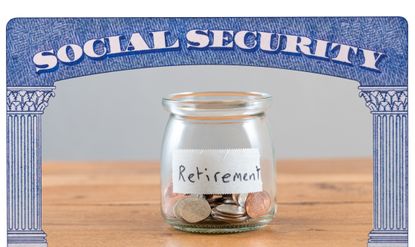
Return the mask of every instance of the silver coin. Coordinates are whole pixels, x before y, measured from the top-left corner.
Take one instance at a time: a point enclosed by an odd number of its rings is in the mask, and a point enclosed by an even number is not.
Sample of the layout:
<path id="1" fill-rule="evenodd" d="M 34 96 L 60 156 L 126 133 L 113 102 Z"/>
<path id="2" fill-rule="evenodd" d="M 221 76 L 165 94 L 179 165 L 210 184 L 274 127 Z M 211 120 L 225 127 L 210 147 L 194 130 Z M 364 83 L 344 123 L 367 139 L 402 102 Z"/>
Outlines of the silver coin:
<path id="1" fill-rule="evenodd" d="M 241 193 L 243 194 L 239 194 L 237 200 L 238 204 L 243 207 L 245 206 L 246 198 L 247 200 L 248 193 Z"/>
<path id="2" fill-rule="evenodd" d="M 220 203 L 209 203 L 209 204 L 212 209 L 222 204 Z"/>
<path id="3" fill-rule="evenodd" d="M 214 208 L 218 211 L 225 214 L 238 215 L 244 215 L 246 212 L 244 208 L 236 205 L 226 204 L 222 204 Z"/>
<path id="4" fill-rule="evenodd" d="M 235 217 L 227 217 L 221 214 L 213 213 L 213 211 L 211 215 L 213 219 L 230 223 L 236 223 L 243 222 L 250 219 L 249 218 L 248 216 L 242 216 L 234 218 Z"/>
<path id="5" fill-rule="evenodd" d="M 242 216 L 244 215 L 236 214 L 232 214 L 224 213 L 219 211 L 215 208 L 212 209 L 212 214 L 220 215 L 220 216 L 232 218 L 237 218 Z"/>
<path id="6" fill-rule="evenodd" d="M 207 218 L 208 218 L 211 213 L 211 209 L 209 203 L 204 199 L 196 197 L 191 197 L 189 198 L 185 198 L 181 200 L 176 204 L 175 211 L 179 217 L 187 222 L 192 223 L 194 223 L 202 221 Z"/>

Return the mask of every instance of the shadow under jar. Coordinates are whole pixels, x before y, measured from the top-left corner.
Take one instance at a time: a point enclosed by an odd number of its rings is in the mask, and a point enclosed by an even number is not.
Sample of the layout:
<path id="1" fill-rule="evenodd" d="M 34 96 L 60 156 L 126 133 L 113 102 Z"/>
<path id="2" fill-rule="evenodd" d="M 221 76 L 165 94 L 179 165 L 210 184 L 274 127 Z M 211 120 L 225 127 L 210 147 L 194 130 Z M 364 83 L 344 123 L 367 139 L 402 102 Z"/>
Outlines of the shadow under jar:
<path id="1" fill-rule="evenodd" d="M 254 230 L 264 226 L 272 220 L 276 211 L 275 199 L 276 189 L 275 177 L 276 175 L 273 148 L 265 113 L 271 102 L 271 96 L 265 93 L 249 92 L 194 92 L 174 94 L 163 98 L 163 105 L 170 113 L 164 136 L 161 161 L 161 210 L 166 222 L 177 229 L 190 232 L 207 233 L 230 233 Z"/>

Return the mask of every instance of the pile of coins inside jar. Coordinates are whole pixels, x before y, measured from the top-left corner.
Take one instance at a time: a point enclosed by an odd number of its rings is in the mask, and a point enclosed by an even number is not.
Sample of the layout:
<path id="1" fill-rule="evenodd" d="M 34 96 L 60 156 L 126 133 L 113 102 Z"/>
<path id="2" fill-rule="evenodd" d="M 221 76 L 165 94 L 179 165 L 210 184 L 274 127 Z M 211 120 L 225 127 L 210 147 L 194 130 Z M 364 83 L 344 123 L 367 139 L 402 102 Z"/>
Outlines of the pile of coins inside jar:
<path id="1" fill-rule="evenodd" d="M 268 193 L 265 191 L 241 194 L 214 194 L 204 195 L 182 194 L 172 193 L 172 187 L 170 184 L 164 194 L 166 202 L 163 208 L 164 213 L 169 217 L 174 217 L 182 220 L 188 223 L 219 222 L 230 223 L 242 223 L 251 219 L 255 219 L 267 214 L 269 212 L 271 205 L 271 199 Z"/>

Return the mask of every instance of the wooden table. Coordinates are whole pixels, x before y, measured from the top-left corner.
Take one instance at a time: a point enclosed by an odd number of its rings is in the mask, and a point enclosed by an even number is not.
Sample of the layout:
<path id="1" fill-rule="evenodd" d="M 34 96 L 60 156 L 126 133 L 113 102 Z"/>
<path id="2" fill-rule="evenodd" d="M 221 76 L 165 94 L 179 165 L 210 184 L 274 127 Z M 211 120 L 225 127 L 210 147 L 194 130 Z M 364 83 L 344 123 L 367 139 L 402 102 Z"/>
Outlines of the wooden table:
<path id="1" fill-rule="evenodd" d="M 49 247 L 112 246 L 202 246 L 308 246 L 336 246 L 366 246 L 367 235 L 371 228 L 372 209 L 371 192 L 372 172 L 370 159 L 350 159 L 348 160 L 314 160 L 278 161 L 278 213 L 272 224 L 258 231 L 225 235 L 206 235 L 185 233 L 173 229 L 162 221 L 159 206 L 159 165 L 155 162 L 126 162 L 74 163 L 50 162 L 44 164 L 43 175 L 43 225 L 48 235 Z"/>

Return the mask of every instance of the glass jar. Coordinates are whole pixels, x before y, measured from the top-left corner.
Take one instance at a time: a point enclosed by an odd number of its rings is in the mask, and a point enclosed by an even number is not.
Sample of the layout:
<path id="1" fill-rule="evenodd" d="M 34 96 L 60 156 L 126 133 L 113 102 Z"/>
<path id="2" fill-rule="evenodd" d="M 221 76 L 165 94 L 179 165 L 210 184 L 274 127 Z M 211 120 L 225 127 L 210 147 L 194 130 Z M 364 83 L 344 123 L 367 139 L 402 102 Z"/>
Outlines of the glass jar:
<path id="1" fill-rule="evenodd" d="M 265 93 L 249 92 L 194 92 L 169 95 L 162 100 L 163 106 L 171 113 L 165 131 L 162 149 L 161 166 L 161 211 L 166 222 L 175 228 L 184 231 L 206 233 L 227 233 L 247 231 L 257 229 L 267 224 L 273 219 L 276 209 L 275 201 L 276 187 L 275 179 L 276 175 L 273 148 L 265 113 L 271 102 L 271 96 Z"/>

